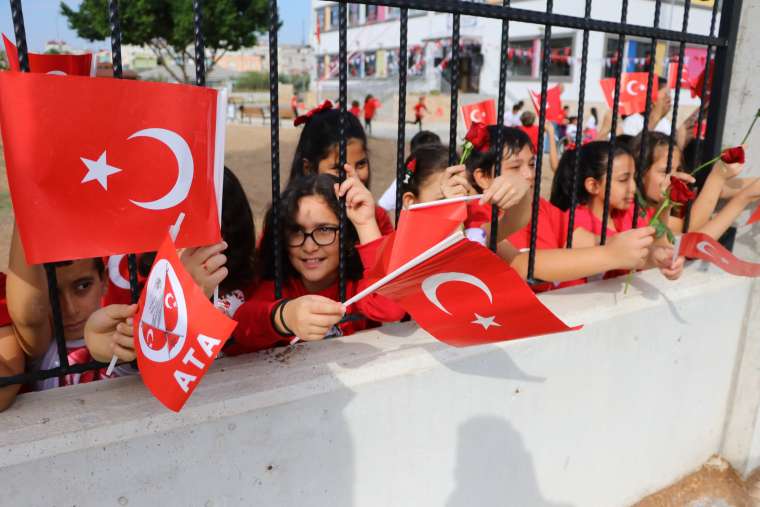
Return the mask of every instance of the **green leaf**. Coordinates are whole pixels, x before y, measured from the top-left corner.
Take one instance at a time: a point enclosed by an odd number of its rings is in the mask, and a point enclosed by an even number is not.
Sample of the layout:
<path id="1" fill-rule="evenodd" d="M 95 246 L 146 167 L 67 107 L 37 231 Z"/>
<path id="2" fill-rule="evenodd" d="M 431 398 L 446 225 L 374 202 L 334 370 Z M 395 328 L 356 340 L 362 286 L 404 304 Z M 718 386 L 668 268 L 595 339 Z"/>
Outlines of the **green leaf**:
<path id="1" fill-rule="evenodd" d="M 675 244 L 676 240 L 676 239 L 672 231 L 667 227 L 665 227 L 667 236 L 668 239 L 671 244 Z"/>
<path id="2" fill-rule="evenodd" d="M 655 228 L 655 234 L 656 238 L 660 238 L 668 232 L 669 230 L 665 224 L 663 223 L 658 219 L 651 224 L 650 225 Z"/>

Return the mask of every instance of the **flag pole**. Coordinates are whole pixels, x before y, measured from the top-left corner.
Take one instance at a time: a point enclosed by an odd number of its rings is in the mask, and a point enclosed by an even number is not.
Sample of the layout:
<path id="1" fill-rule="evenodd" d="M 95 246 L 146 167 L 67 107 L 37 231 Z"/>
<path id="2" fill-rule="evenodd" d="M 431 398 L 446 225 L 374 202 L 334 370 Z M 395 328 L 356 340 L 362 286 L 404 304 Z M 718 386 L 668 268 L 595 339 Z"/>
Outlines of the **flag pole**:
<path id="1" fill-rule="evenodd" d="M 409 211 L 414 210 L 440 206 L 461 202 L 467 202 L 472 201 L 479 200 L 483 197 L 482 193 L 477 195 L 465 196 L 439 200 L 417 204 L 409 206 Z"/>

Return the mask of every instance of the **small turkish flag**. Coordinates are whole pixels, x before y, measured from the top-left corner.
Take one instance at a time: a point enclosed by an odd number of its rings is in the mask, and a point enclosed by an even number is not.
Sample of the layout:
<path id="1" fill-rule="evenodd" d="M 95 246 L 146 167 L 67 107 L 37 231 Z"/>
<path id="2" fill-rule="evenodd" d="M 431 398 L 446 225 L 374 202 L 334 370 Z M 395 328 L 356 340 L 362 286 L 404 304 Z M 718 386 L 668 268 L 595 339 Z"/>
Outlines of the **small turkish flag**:
<path id="1" fill-rule="evenodd" d="M 489 99 L 479 102 L 462 106 L 462 113 L 466 128 L 466 131 L 470 129 L 472 123 L 482 123 L 486 125 L 495 125 L 497 121 L 496 103 L 494 99 Z"/>
<path id="2" fill-rule="evenodd" d="M 168 408 L 176 412 L 180 410 L 190 396 L 229 337 L 237 324 L 212 305 L 181 264 L 171 238 L 167 235 L 160 249 L 139 301 L 134 330 L 134 339 L 139 369 L 144 383 L 157 399 Z"/>
<path id="3" fill-rule="evenodd" d="M 560 85 L 555 85 L 547 90 L 546 103 L 546 120 L 554 122 L 560 122 L 563 118 L 563 112 L 561 100 L 561 95 L 563 90 Z M 540 115 L 541 93 L 537 93 L 529 90 L 531 100 L 537 115 Z"/>
<path id="4" fill-rule="evenodd" d="M 758 207 L 753 213 L 750 217 L 747 223 L 747 225 L 751 225 L 759 221 L 760 221 L 760 206 L 758 206 Z"/>
<path id="5" fill-rule="evenodd" d="M 410 314 L 419 325 L 437 339 L 453 346 L 461 347 L 529 337 L 578 329 L 568 327 L 540 302 L 530 288 L 509 265 L 483 246 L 465 239 L 460 239 L 456 243 L 407 271 L 378 289 L 378 293 L 395 301 Z"/>
<path id="6" fill-rule="evenodd" d="M 688 233 L 680 238 L 680 254 L 686 257 L 699 259 L 710 262 L 722 270 L 737 276 L 752 277 L 760 277 L 760 264 L 752 263 L 738 259 L 718 242 L 706 234 L 700 233 Z"/>
<path id="7" fill-rule="evenodd" d="M 677 86 L 681 88 L 690 89 L 691 87 L 691 81 L 689 75 L 688 68 L 684 65 L 682 69 L 681 77 L 680 82 L 677 78 L 678 70 L 678 62 L 673 62 L 669 64 L 668 77 L 668 85 L 670 89 L 675 89 Z"/>
<path id="8" fill-rule="evenodd" d="M 89 76 L 94 77 L 96 73 L 96 62 L 91 53 L 78 55 L 70 54 L 38 54 L 29 52 L 28 55 L 30 72 L 57 75 L 70 75 Z M 3 34 L 3 41 L 5 46 L 7 59 L 11 71 L 19 72 L 21 70 L 18 57 L 18 50 L 15 44 L 13 43 Z"/>
<path id="9" fill-rule="evenodd" d="M 153 250 L 161 241 L 168 227 L 185 219 L 177 241 L 180 247 L 207 245 L 220 241 L 217 202 L 220 196 L 223 165 L 223 144 L 226 95 L 211 89 L 184 85 L 7 72 L 0 74 L 0 120 L 11 195 L 27 259 L 30 264 Z"/>
<path id="10" fill-rule="evenodd" d="M 624 115 L 630 115 L 644 112 L 646 108 L 646 93 L 648 81 L 648 73 L 637 72 L 635 73 L 623 73 L 621 79 L 619 112 Z M 600 85 L 604 93 L 607 104 L 612 109 L 614 100 L 615 78 L 605 78 L 600 80 Z M 652 88 L 652 100 L 656 100 L 658 89 L 658 81 L 654 78 Z"/>

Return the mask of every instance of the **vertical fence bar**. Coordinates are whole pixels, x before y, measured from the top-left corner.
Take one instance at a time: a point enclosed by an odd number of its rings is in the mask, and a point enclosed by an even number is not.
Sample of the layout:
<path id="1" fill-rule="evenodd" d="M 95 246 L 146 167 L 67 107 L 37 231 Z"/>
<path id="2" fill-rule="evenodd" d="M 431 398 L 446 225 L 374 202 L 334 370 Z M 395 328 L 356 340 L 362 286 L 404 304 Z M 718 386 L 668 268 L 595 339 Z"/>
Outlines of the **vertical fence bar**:
<path id="1" fill-rule="evenodd" d="M 679 103 L 681 88 L 680 81 L 683 70 L 685 53 L 685 42 L 681 42 L 679 46 L 679 55 L 676 78 L 678 85 L 675 89 L 672 111 L 671 132 L 669 140 L 666 171 L 669 175 L 672 169 L 672 164 L 675 145 L 675 141 L 677 129 L 677 120 Z M 685 34 L 687 31 L 691 4 L 691 0 L 685 0 L 684 7 L 682 30 Z"/>
<path id="2" fill-rule="evenodd" d="M 703 138 L 702 131 L 702 126 L 707 108 L 704 98 L 706 94 L 711 70 L 712 58 L 715 47 L 709 44 L 706 49 L 706 58 L 704 70 L 704 77 L 700 94 L 700 104 L 697 121 L 697 129 L 695 153 L 694 166 L 692 169 L 698 167 L 702 161 Z M 709 35 L 714 37 L 719 2 L 715 1 L 713 5 Z M 687 205 L 683 228 L 684 234 L 689 232 L 692 206 L 692 200 Z"/>
<path id="3" fill-rule="evenodd" d="M 270 110 L 271 164 L 272 199 L 272 225 L 274 232 L 273 237 L 275 284 L 275 298 L 279 300 L 282 296 L 283 273 L 282 264 L 283 251 L 282 246 L 283 239 L 280 234 L 280 166 L 279 113 L 278 65 L 278 35 L 279 21 L 277 0 L 269 0 L 269 64 Z"/>
<path id="4" fill-rule="evenodd" d="M 405 147 L 406 112 L 407 71 L 408 63 L 407 48 L 408 42 L 408 8 L 402 8 L 400 14 L 400 26 L 399 57 L 398 61 L 399 69 L 398 106 L 397 161 L 396 172 L 396 192 L 395 215 L 396 224 L 398 221 L 402 206 L 402 193 L 401 186 L 404 173 Z"/>
<path id="5" fill-rule="evenodd" d="M 576 206 L 577 208 L 577 186 L 580 162 L 580 149 L 582 144 L 585 101 L 585 93 L 590 30 L 584 29 L 583 34 L 581 61 L 581 70 L 579 88 L 579 94 L 577 116 L 577 126 L 575 142 L 576 148 L 573 155 L 573 162 L 571 204 L 569 210 L 568 225 L 567 247 L 572 249 Z M 591 18 L 592 0 L 586 0 L 585 7 L 585 18 Z"/>
<path id="6" fill-rule="evenodd" d="M 495 177 L 500 176 L 502 167 L 503 150 L 504 138 L 503 133 L 505 109 L 507 72 L 508 61 L 509 31 L 509 21 L 505 19 L 502 23 L 500 55 L 499 92 L 498 96 L 497 117 L 497 127 L 496 150 Z M 492 204 L 491 217 L 491 224 L 490 247 L 494 252 L 497 250 L 498 234 L 498 225 L 499 211 L 498 206 Z M 503 6 L 507 8 L 510 4 L 510 0 L 503 0 Z"/>
<path id="7" fill-rule="evenodd" d="M 339 179 L 341 183 L 346 177 L 344 166 L 346 162 L 346 136 L 345 132 L 347 108 L 347 2 L 343 0 L 339 4 L 339 107 L 340 111 L 339 120 Z M 339 296 L 341 301 L 346 301 L 345 232 L 347 219 L 345 198 L 340 200 L 339 234 Z"/>
<path id="8" fill-rule="evenodd" d="M 646 145 L 649 132 L 649 117 L 651 113 L 652 105 L 652 91 L 654 80 L 655 49 L 657 42 L 657 38 L 652 38 L 650 44 L 650 60 L 648 66 L 648 77 L 646 93 L 646 101 L 641 138 L 640 148 L 636 164 L 635 175 L 637 187 L 637 191 L 643 195 L 643 185 L 640 184 L 643 173 L 646 169 L 642 167 L 647 149 Z M 662 0 L 656 0 L 653 24 L 654 29 L 659 27 Z M 632 227 L 637 229 L 639 217 L 639 200 L 634 198 L 634 209 Z"/>
<path id="9" fill-rule="evenodd" d="M 69 367 L 59 297 L 57 286 L 57 282 L 56 269 L 54 264 L 48 263 L 43 266 L 47 277 L 48 294 L 53 316 L 53 330 L 58 352 L 60 366 L 65 369 Z M 30 72 L 29 66 L 28 49 L 25 31 L 22 6 L 20 0 L 11 0 L 11 8 L 20 68 L 22 72 Z"/>
<path id="10" fill-rule="evenodd" d="M 113 76 L 117 79 L 123 79 L 123 73 L 121 51 L 121 40 L 120 17 L 118 4 L 118 0 L 109 0 L 108 5 L 109 23 L 111 38 Z M 138 282 L 137 269 L 137 258 L 135 254 L 128 254 L 127 258 L 128 272 L 130 288 L 130 298 L 132 303 L 137 303 L 140 294 Z"/>
<path id="11" fill-rule="evenodd" d="M 195 61 L 196 83 L 197 86 L 206 86 L 205 56 L 205 51 L 202 27 L 202 9 L 201 0 L 193 0 L 193 14 L 194 28 L 195 50 Z"/>
<path id="12" fill-rule="evenodd" d="M 458 118 L 458 102 L 460 71 L 460 14 L 454 12 L 452 19 L 452 42 L 450 67 L 451 71 L 451 84 L 450 119 L 449 152 L 449 162 L 451 166 L 456 163 L 457 134 Z"/>
<path id="13" fill-rule="evenodd" d="M 546 114 L 546 108 L 549 74 L 548 64 L 550 60 L 551 25 L 545 25 L 542 51 L 541 74 L 541 94 L 538 131 L 538 146 L 536 146 L 536 161 L 534 190 L 531 214 L 531 230 L 529 260 L 527 278 L 529 283 L 535 282 L 534 277 L 536 254 L 536 247 L 538 227 L 541 186 Z M 546 13 L 551 14 L 553 10 L 553 0 L 547 0 L 546 7 Z"/>
<path id="14" fill-rule="evenodd" d="M 623 64 L 624 50 L 626 40 L 625 35 L 620 35 L 618 48 L 616 53 L 617 61 L 613 106 L 610 136 L 610 143 L 606 173 L 605 197 L 604 204 L 600 245 L 606 244 L 607 236 L 607 230 L 610 212 L 610 195 L 611 187 L 614 145 L 616 141 L 617 133 L 616 134 L 619 108 L 621 80 Z M 621 23 L 625 24 L 627 20 L 628 0 L 623 0 L 622 5 Z"/>

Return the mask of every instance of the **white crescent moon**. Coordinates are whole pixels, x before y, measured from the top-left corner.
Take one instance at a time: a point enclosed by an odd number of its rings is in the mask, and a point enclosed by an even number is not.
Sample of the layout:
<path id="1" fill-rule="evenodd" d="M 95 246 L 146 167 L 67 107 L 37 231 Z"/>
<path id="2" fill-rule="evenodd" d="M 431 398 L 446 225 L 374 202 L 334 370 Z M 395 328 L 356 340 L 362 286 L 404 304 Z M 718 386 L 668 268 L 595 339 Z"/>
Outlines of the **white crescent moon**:
<path id="1" fill-rule="evenodd" d="M 121 275 L 120 268 L 121 261 L 126 256 L 122 255 L 113 255 L 108 258 L 108 272 L 111 282 L 117 287 L 126 290 L 130 289 L 130 283 Z"/>
<path id="2" fill-rule="evenodd" d="M 727 260 L 721 256 L 715 254 L 715 250 L 709 242 L 705 241 L 701 241 L 696 246 L 697 250 L 706 255 L 714 259 L 716 259 L 725 264 L 730 264 Z"/>
<path id="3" fill-rule="evenodd" d="M 181 283 L 169 261 L 161 258 L 153 267 L 146 283 L 146 295 L 145 304 L 138 330 L 139 345 L 146 358 L 154 362 L 160 363 L 172 360 L 182 351 L 187 338 L 188 328 L 187 305 Z M 148 337 L 143 331 L 142 323 L 179 337 L 177 341 L 172 347 L 167 341 L 160 350 L 155 350 L 148 345 Z M 165 329 L 164 310 L 165 299 L 164 294 L 165 287 L 164 283 L 170 283 L 175 295 L 174 301 L 178 311 L 176 326 L 171 330 Z"/>
<path id="4" fill-rule="evenodd" d="M 476 109 L 471 112 L 470 116 L 471 122 L 478 123 L 482 123 L 482 120 L 479 118 L 482 118 L 482 113 L 481 111 Z"/>
<path id="5" fill-rule="evenodd" d="M 629 95 L 634 96 L 638 95 L 638 92 L 633 92 L 631 88 L 631 87 L 634 83 L 638 83 L 638 81 L 634 80 L 633 81 L 629 81 L 626 85 L 626 90 Z"/>
<path id="6" fill-rule="evenodd" d="M 194 174 L 194 165 L 191 151 L 186 141 L 175 132 L 160 128 L 148 128 L 132 134 L 128 139 L 139 137 L 150 137 L 163 143 L 171 150 L 177 160 L 178 170 L 177 180 L 171 190 L 164 196 L 154 201 L 142 202 L 130 200 L 134 205 L 151 210 L 162 210 L 176 206 L 185 200 L 190 190 Z"/>
<path id="7" fill-rule="evenodd" d="M 440 286 L 449 282 L 461 282 L 470 284 L 478 288 L 488 296 L 490 303 L 493 303 L 493 296 L 488 286 L 480 279 L 472 275 L 464 273 L 449 272 L 447 273 L 440 273 L 426 278 L 421 284 L 423 292 L 430 302 L 434 304 L 439 309 L 448 315 L 452 315 L 440 302 L 437 296 L 437 291 Z"/>
<path id="8" fill-rule="evenodd" d="M 65 72 L 58 70 L 53 70 L 46 73 L 49 75 L 61 75 L 63 76 L 68 75 Z"/>

